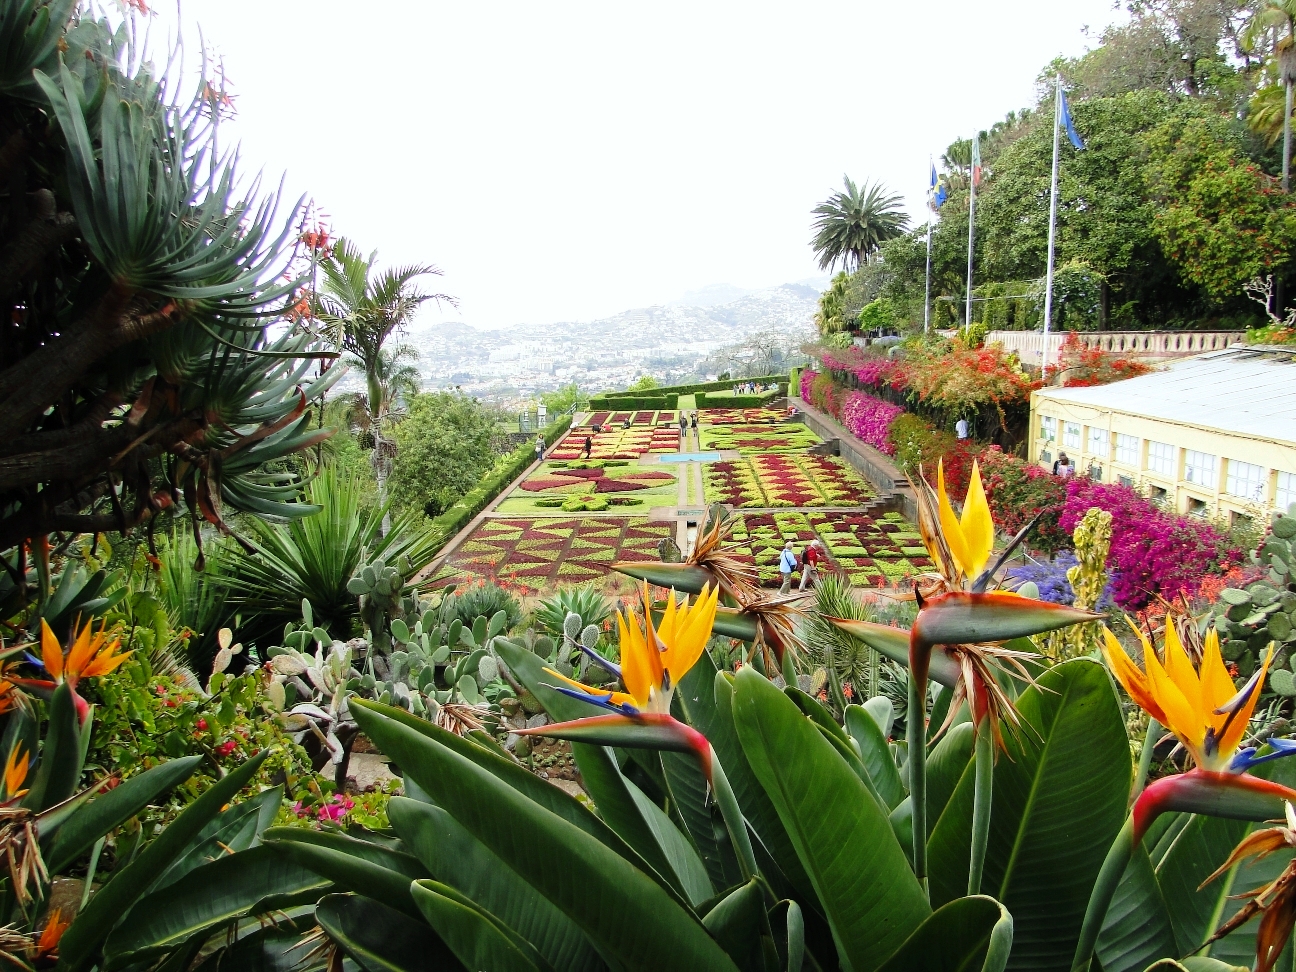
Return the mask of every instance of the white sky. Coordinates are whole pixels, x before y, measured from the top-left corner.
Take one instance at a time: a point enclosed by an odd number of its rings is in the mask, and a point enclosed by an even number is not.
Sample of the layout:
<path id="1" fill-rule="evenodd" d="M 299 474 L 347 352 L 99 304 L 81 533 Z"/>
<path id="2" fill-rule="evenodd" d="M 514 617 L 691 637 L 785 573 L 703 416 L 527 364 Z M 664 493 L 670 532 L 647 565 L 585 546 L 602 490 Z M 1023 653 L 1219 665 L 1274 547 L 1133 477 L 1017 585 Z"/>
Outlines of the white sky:
<path id="1" fill-rule="evenodd" d="M 460 309 L 442 314 L 480 327 L 593 318 L 672 299 L 712 282 L 759 288 L 819 275 L 809 246 L 811 211 L 849 173 L 855 180 L 882 179 L 920 219 L 930 154 L 1032 101 L 1036 74 L 1056 54 L 1080 54 L 1118 13 L 1110 0 L 958 0 L 768 3 L 457 2 L 292 0 L 182 0 L 186 42 L 195 52 L 200 24 L 207 44 L 223 57 L 235 93 L 245 169 L 263 168 L 272 183 L 286 171 L 290 197 L 308 192 L 331 217 L 332 228 L 389 262 L 432 262 L 446 271 L 437 288 L 460 297 Z M 156 0 L 155 43 L 176 23 L 174 0 Z"/>

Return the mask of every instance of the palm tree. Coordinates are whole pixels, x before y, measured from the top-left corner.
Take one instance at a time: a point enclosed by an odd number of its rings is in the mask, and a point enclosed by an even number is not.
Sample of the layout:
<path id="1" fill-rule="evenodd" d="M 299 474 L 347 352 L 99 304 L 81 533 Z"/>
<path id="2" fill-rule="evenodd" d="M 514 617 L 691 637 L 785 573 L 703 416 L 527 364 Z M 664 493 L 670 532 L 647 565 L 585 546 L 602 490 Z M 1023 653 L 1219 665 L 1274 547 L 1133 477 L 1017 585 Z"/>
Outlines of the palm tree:
<path id="1" fill-rule="evenodd" d="M 1282 109 L 1278 109 L 1278 100 L 1261 89 L 1253 103 L 1252 125 L 1275 139 L 1279 130 L 1283 137 L 1282 186 L 1285 192 L 1289 190 L 1292 132 L 1293 86 L 1296 82 L 1296 0 L 1261 0 L 1248 26 L 1246 37 L 1251 46 L 1255 46 L 1267 33 L 1273 36 L 1273 48 L 1279 81 L 1283 89 Z"/>
<path id="2" fill-rule="evenodd" d="M 371 391 L 357 392 L 339 396 L 327 405 L 327 425 L 345 427 L 360 438 L 364 448 L 375 448 L 375 429 L 400 420 L 403 416 L 409 399 L 421 391 L 421 377 L 416 367 L 402 362 L 419 358 L 416 349 L 409 345 L 401 345 L 393 349 L 380 350 L 376 372 L 379 395 L 376 408 L 371 403 Z M 351 363 L 360 365 L 357 359 Z"/>
<path id="3" fill-rule="evenodd" d="M 454 304 L 454 299 L 444 294 L 424 294 L 413 285 L 419 277 L 442 274 L 434 265 L 412 265 L 389 269 L 375 276 L 376 251 L 366 259 L 351 242 L 340 238 L 330 257 L 320 265 L 324 273 L 323 288 L 316 298 L 316 317 L 328 329 L 335 344 L 350 354 L 364 372 L 367 390 L 365 403 L 374 442 L 372 461 L 380 496 L 385 498 L 385 485 L 395 446 L 384 435 L 389 416 L 387 411 L 401 388 L 410 386 L 409 378 L 393 381 L 397 374 L 414 370 L 398 364 L 400 358 L 410 356 L 403 349 L 384 355 L 384 343 L 394 334 L 403 331 L 416 309 L 429 300 Z M 416 389 L 417 374 L 412 375 Z"/>
<path id="4" fill-rule="evenodd" d="M 839 260 L 845 270 L 857 268 L 876 254 L 881 244 L 902 234 L 909 223 L 907 217 L 900 209 L 901 196 L 891 193 L 880 183 L 857 185 L 844 175 L 844 191 L 837 191 L 813 210 L 815 234 L 812 245 L 818 257 L 820 270 L 831 270 Z"/>

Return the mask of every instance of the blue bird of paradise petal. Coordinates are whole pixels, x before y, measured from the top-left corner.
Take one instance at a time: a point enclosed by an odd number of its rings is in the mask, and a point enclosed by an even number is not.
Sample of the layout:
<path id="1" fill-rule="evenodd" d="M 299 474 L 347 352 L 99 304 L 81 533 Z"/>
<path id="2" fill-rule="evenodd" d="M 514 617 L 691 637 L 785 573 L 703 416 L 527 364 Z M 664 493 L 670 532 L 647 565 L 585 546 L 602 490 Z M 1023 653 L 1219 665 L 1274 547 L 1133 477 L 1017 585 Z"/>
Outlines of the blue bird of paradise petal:
<path id="1" fill-rule="evenodd" d="M 1257 747 L 1249 747 L 1239 750 L 1233 757 L 1229 764 L 1229 771 L 1234 772 L 1240 772 L 1248 770 L 1254 766 L 1277 759 L 1296 754 L 1296 740 L 1281 738 L 1271 738 L 1265 742 L 1272 751 L 1256 757 Z"/>

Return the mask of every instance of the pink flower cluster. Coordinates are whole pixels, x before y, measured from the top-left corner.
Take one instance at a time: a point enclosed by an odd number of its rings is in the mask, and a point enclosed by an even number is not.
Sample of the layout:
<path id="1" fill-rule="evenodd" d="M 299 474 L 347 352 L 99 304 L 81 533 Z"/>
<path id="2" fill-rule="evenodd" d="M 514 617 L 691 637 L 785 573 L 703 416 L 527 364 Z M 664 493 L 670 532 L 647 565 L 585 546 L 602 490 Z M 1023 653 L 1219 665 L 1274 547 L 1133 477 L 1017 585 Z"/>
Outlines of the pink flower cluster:
<path id="1" fill-rule="evenodd" d="M 889 384 L 898 371 L 896 362 L 889 358 L 872 356 L 865 357 L 857 348 L 849 352 L 835 353 L 831 351 L 823 351 L 819 357 L 828 369 L 852 374 L 862 383 L 876 388 Z"/>
<path id="2" fill-rule="evenodd" d="M 1088 509 L 1095 507 L 1113 513 L 1112 543 L 1108 561 L 1109 570 L 1114 574 L 1112 592 L 1116 603 L 1129 610 L 1142 609 L 1158 595 L 1168 600 L 1197 589 L 1203 577 L 1217 566 L 1225 551 L 1225 539 L 1206 522 L 1165 512 L 1133 489 L 1117 484 L 1104 484 L 1078 477 L 1067 482 L 1067 497 L 1059 523 L 1061 529 L 1070 535 Z"/>
<path id="3" fill-rule="evenodd" d="M 317 808 L 305 807 L 301 801 L 294 803 L 292 810 L 297 817 L 301 818 L 314 816 L 321 821 L 336 822 L 355 806 L 355 802 L 350 797 L 343 794 L 333 794 L 325 803 Z"/>
<path id="4" fill-rule="evenodd" d="M 805 401 L 811 401 L 811 388 L 815 379 L 818 375 L 818 372 L 810 369 L 804 369 L 800 375 L 800 397 Z"/>
<path id="5" fill-rule="evenodd" d="M 888 435 L 892 422 L 905 412 L 902 408 L 861 392 L 850 392 L 845 398 L 840 410 L 840 419 L 847 429 L 858 438 L 887 455 L 894 455 L 895 449 Z"/>

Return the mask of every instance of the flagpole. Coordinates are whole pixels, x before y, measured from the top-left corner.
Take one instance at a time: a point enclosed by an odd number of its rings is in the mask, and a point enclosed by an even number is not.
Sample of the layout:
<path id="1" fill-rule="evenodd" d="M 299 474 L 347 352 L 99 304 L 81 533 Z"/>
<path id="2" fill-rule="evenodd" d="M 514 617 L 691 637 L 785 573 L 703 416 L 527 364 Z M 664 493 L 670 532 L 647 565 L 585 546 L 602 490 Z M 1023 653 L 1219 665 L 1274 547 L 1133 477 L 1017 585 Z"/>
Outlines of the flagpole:
<path id="1" fill-rule="evenodd" d="M 975 206 L 976 201 L 977 165 L 979 153 L 979 132 L 974 137 L 972 149 L 972 160 L 970 169 L 971 179 L 971 192 L 970 196 L 968 258 L 966 293 L 965 328 L 972 324 L 972 299 Z"/>
<path id="2" fill-rule="evenodd" d="M 931 250 L 932 224 L 933 219 L 929 217 L 926 236 L 926 267 L 925 290 L 924 319 L 924 334 L 928 334 L 930 330 L 930 290 Z"/>
<path id="3" fill-rule="evenodd" d="M 1043 345 L 1041 353 L 1041 375 L 1048 367 L 1050 329 L 1051 325 L 1054 266 L 1055 231 L 1058 189 L 1059 151 L 1059 137 L 1061 102 L 1061 81 L 1060 73 L 1056 76 L 1055 91 L 1055 110 L 1053 124 L 1053 144 L 1046 280 L 1043 339 Z"/>

